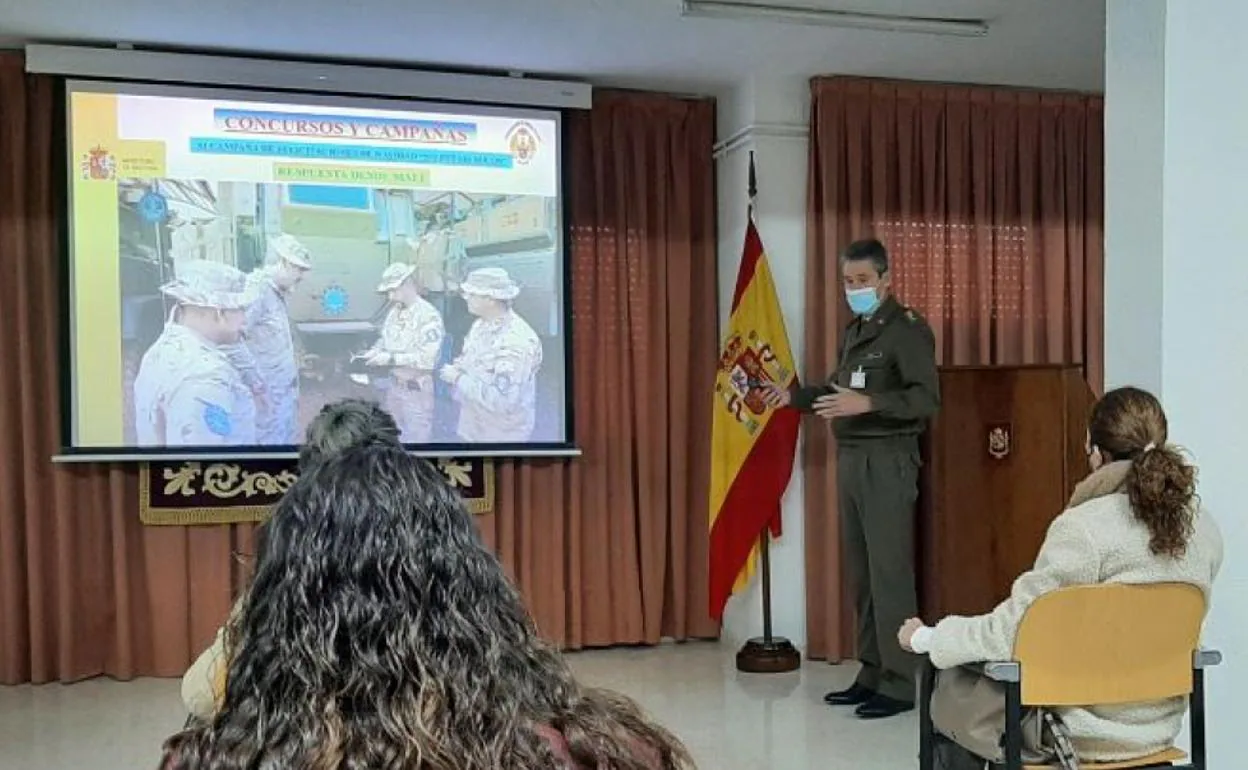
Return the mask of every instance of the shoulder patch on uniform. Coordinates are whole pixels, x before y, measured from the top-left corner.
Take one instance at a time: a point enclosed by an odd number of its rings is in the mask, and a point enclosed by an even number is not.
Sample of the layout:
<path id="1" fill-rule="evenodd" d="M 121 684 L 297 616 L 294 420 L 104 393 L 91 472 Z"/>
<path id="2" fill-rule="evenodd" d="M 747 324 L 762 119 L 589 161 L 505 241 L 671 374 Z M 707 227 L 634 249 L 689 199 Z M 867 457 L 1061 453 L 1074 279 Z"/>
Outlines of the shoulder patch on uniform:
<path id="1" fill-rule="evenodd" d="M 494 385 L 498 391 L 505 393 L 505 392 L 509 391 L 512 385 L 512 378 L 510 374 L 506 372 L 499 372 L 494 377 Z"/>
<path id="2" fill-rule="evenodd" d="M 438 341 L 443 336 L 440 330 L 436 328 L 430 328 L 425 334 L 424 341 L 430 343 Z"/>
<path id="3" fill-rule="evenodd" d="M 216 403 L 205 403 L 202 415 L 203 422 L 210 432 L 218 436 L 224 437 L 230 435 L 232 429 L 230 415 L 226 409 Z"/>

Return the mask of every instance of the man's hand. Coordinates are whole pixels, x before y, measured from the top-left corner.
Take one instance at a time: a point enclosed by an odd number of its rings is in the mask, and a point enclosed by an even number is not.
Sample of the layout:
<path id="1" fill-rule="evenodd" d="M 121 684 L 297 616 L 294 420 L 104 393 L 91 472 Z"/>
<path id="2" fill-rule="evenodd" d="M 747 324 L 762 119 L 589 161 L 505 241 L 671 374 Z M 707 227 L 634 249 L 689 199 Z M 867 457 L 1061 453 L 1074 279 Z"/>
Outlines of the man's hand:
<path id="1" fill-rule="evenodd" d="M 763 400 L 769 407 L 777 408 L 788 407 L 791 403 L 792 397 L 790 391 L 786 388 L 781 387 L 778 383 L 768 381 L 757 387 L 762 393 Z"/>
<path id="2" fill-rule="evenodd" d="M 449 364 L 442 367 L 439 373 L 440 378 L 445 382 L 452 385 L 456 384 L 462 375 L 461 370 L 453 364 Z"/>
<path id="3" fill-rule="evenodd" d="M 834 393 L 817 398 L 813 405 L 815 413 L 825 419 L 832 419 L 860 415 L 872 411 L 872 405 L 870 397 L 863 393 L 833 385 Z"/>
<path id="4" fill-rule="evenodd" d="M 919 618 L 912 618 L 904 622 L 898 632 L 898 642 L 902 649 L 907 652 L 913 653 L 912 640 L 915 634 L 924 624 Z"/>

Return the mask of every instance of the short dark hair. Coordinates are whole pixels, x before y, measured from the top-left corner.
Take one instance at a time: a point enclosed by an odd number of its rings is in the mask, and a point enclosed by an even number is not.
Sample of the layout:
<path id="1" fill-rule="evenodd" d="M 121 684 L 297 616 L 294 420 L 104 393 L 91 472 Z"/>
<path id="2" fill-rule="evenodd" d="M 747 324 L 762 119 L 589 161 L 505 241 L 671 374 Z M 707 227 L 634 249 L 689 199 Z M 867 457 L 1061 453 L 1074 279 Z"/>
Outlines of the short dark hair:
<path id="1" fill-rule="evenodd" d="M 400 431 L 394 418 L 375 402 L 359 399 L 345 399 L 324 406 L 307 428 L 305 442 L 299 452 L 299 467 L 303 470 L 353 447 L 380 444 L 401 447 Z"/>
<path id="2" fill-rule="evenodd" d="M 842 264 L 849 262 L 870 261 L 878 274 L 882 275 L 889 270 L 889 259 L 887 250 L 883 243 L 876 239 L 862 239 L 851 243 L 841 252 L 840 259 Z"/>

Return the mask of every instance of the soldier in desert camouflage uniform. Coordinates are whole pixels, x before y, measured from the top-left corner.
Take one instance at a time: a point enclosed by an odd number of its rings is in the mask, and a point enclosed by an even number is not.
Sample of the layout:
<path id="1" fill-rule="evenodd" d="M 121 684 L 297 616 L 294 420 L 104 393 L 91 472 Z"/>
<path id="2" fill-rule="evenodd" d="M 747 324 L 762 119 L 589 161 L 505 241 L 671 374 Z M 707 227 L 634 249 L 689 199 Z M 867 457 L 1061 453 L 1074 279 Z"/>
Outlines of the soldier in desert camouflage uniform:
<path id="1" fill-rule="evenodd" d="M 134 385 L 136 436 L 140 446 L 248 446 L 255 442 L 255 407 L 253 396 L 227 354 L 227 347 L 238 342 L 249 298 L 245 290 L 245 275 L 232 266 L 203 260 L 190 260 L 179 263 L 176 280 L 162 287 L 162 292 L 177 303 L 162 333 L 143 356 Z"/>
<path id="2" fill-rule="evenodd" d="M 384 406 L 394 416 L 402 431 L 402 440 L 406 443 L 428 443 L 431 439 L 435 408 L 433 373 L 444 342 L 445 332 L 443 320 L 435 308 L 422 298 L 414 280 L 415 266 L 394 262 L 386 268 L 376 290 L 386 294 L 394 305 L 387 314 L 378 341 L 361 356 L 366 365 L 391 367 L 392 383 L 386 394 Z"/>
<path id="3" fill-rule="evenodd" d="M 472 323 L 472 319 L 459 292 L 460 284 L 463 280 L 466 258 L 466 246 L 464 240 L 454 229 L 450 215 L 450 208 L 444 201 L 433 206 L 427 217 L 427 229 L 418 237 L 407 240 L 412 254 L 411 260 L 416 271 L 414 277 L 423 297 L 442 315 L 447 335 L 457 343 L 461 343 Z"/>
<path id="4" fill-rule="evenodd" d="M 248 308 L 242 343 L 230 353 L 245 382 L 257 396 L 257 443 L 264 445 L 295 445 L 298 439 L 299 366 L 286 298 L 311 268 L 310 253 L 294 236 L 282 235 L 270 240 L 268 265 L 248 276 L 247 290 L 254 300 Z"/>
<path id="5" fill-rule="evenodd" d="M 439 204 L 433 209 L 427 230 L 418 238 L 409 239 L 408 244 L 413 253 L 413 263 L 417 283 L 431 303 L 436 304 L 432 298 L 452 295 L 458 291 L 463 274 L 463 265 L 466 258 L 464 240 L 454 231 L 449 218 L 449 208 L 444 204 Z"/>
<path id="6" fill-rule="evenodd" d="M 482 268 L 469 273 L 461 288 L 469 310 L 477 319 L 466 337 L 461 355 L 451 364 L 441 368 L 440 377 L 452 386 L 454 397 L 460 403 L 459 436 L 464 442 L 520 443 L 530 440 L 536 423 L 536 378 L 542 362 L 542 347 L 537 334 L 511 307 L 520 289 L 502 268 Z"/>

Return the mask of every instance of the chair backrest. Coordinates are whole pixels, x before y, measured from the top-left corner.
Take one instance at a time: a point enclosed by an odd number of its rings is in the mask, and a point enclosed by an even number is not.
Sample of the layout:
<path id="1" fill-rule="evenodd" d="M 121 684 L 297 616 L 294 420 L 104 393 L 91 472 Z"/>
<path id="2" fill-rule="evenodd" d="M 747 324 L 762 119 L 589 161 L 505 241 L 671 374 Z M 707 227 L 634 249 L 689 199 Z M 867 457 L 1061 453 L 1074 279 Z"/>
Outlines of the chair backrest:
<path id="1" fill-rule="evenodd" d="M 1143 585 L 1105 584 L 1062 589 L 1042 596 L 1029 607 L 1019 627 L 1014 650 L 1015 660 L 1021 664 L 1023 704 L 1046 706 L 1083 706 L 1149 702 L 1191 693 L 1193 656 L 1198 647 L 1206 606 L 1204 593 L 1194 585 L 1171 583 Z"/>

